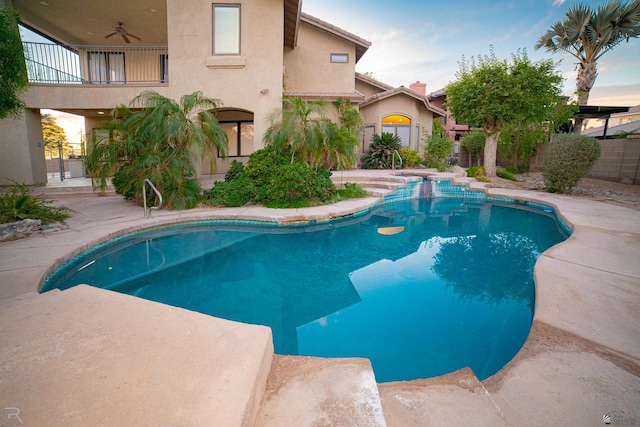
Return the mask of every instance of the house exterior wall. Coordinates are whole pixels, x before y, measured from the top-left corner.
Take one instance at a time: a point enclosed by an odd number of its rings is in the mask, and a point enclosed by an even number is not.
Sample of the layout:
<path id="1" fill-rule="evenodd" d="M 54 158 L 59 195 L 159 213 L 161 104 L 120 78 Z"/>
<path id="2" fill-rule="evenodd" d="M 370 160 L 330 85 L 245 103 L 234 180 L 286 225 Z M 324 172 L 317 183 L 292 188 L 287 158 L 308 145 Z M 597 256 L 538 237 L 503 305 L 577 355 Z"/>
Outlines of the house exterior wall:
<path id="1" fill-rule="evenodd" d="M 355 45 L 351 42 L 322 30 L 308 23 L 301 21 L 298 36 L 298 45 L 294 50 L 286 49 L 284 56 L 285 83 L 287 92 L 296 92 L 332 94 L 339 93 L 353 93 L 355 86 Z M 349 57 L 349 63 L 331 63 L 330 58 L 331 53 L 347 53 Z"/>
<path id="2" fill-rule="evenodd" d="M 0 186 L 10 186 L 15 182 L 29 184 L 43 184 L 47 181 L 40 111 L 36 109 L 26 109 L 20 119 L 7 119 L 0 121 L 0 150 L 2 154 L 0 162 Z"/>
<path id="3" fill-rule="evenodd" d="M 169 96 L 176 99 L 185 94 L 200 90 L 207 96 L 222 99 L 225 108 L 235 108 L 252 112 L 254 116 L 254 151 L 263 148 L 262 137 L 267 128 L 266 117 L 274 110 L 279 108 L 282 95 L 283 33 L 284 21 L 282 0 L 268 0 L 245 2 L 219 0 L 216 4 L 241 4 L 240 55 L 213 55 L 213 9 L 211 0 L 167 0 L 169 62 Z M 198 174 L 209 174 L 209 156 L 196 164 Z M 217 159 L 216 172 L 225 172 L 233 159 Z"/>
<path id="4" fill-rule="evenodd" d="M 241 1 L 215 0 L 216 4 L 241 4 L 241 18 L 240 55 L 213 56 L 213 2 L 209 0 L 167 0 L 167 35 L 169 79 L 168 83 L 141 84 L 49 85 L 38 84 L 30 87 L 23 97 L 27 107 L 37 109 L 74 110 L 102 110 L 109 111 L 119 104 L 128 105 L 133 98 L 145 90 L 153 90 L 167 97 L 178 100 L 182 95 L 202 91 L 204 96 L 221 99 L 225 107 L 248 111 L 254 114 L 254 151 L 263 147 L 262 136 L 266 132 L 266 116 L 279 107 L 283 88 L 283 51 L 284 5 L 282 0 Z M 15 129 L 27 123 L 0 121 L 0 131 L 23 139 L 32 129 Z M 4 149 L 8 146 L 23 145 L 22 150 L 26 150 L 27 144 L 2 138 L 0 149 Z M 38 154 L 43 159 L 32 164 L 43 169 L 41 175 L 47 180 L 43 151 Z M 230 160 L 220 161 L 218 171 L 224 171 Z M 302 61 L 297 68 L 297 72 L 309 74 Z M 126 59 L 127 74 L 136 53 Z M 0 170 L 7 170 L 12 166 L 0 160 Z M 198 162 L 195 166 L 199 175 L 204 170 Z M 85 124 L 93 126 L 94 120 L 88 119 Z M 86 61 L 86 52 L 81 52 L 81 58 Z M 23 176 L 12 172 L 9 176 L 15 177 Z M 36 183 L 31 179 L 26 179 L 25 183 Z M 159 59 L 155 65 L 159 74 Z M 354 64 L 345 64 L 352 69 Z"/>
<path id="5" fill-rule="evenodd" d="M 356 80 L 355 85 L 355 90 L 364 94 L 365 98 L 372 96 L 378 93 L 383 92 L 383 90 L 360 80 Z"/>

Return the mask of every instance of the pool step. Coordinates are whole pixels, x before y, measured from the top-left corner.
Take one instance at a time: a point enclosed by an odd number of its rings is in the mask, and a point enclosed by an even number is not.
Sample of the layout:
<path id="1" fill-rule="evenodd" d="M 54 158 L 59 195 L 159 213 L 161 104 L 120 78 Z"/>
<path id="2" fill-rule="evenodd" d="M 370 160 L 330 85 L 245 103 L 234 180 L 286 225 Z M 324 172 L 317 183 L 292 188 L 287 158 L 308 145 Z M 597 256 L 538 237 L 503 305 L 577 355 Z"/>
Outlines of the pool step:
<path id="1" fill-rule="evenodd" d="M 257 416 L 256 427 L 357 426 L 383 427 L 387 425 L 383 413 L 373 371 L 369 360 L 360 358 L 336 359 L 296 356 L 281 356 L 275 355 L 263 400 Z"/>
<path id="2" fill-rule="evenodd" d="M 409 182 L 422 180 L 422 178 L 413 176 L 411 177 L 397 175 L 393 175 L 387 171 L 385 175 L 357 175 L 341 176 L 339 172 L 334 173 L 331 178 L 335 185 L 340 189 L 345 182 L 356 183 L 366 191 L 370 195 L 376 197 L 383 197 L 395 193 L 398 188 L 407 186 Z"/>
<path id="3" fill-rule="evenodd" d="M 68 290 L 26 295 L 0 307 L 0 366 L 3 373 L 0 400 L 8 407 L 16 407 L 22 420 L 13 424 L 9 418 L 8 425 L 71 426 L 216 426 L 249 427 L 254 425 L 271 367 L 273 348 L 271 332 L 266 327 L 236 323 L 138 298 L 80 284 Z"/>
<path id="4" fill-rule="evenodd" d="M 508 424 L 499 408 L 483 385 L 468 367 L 455 372 L 434 378 L 402 382 L 394 382 L 378 384 L 378 388 L 384 413 L 388 427 L 452 425 L 453 426 L 507 426 Z"/>

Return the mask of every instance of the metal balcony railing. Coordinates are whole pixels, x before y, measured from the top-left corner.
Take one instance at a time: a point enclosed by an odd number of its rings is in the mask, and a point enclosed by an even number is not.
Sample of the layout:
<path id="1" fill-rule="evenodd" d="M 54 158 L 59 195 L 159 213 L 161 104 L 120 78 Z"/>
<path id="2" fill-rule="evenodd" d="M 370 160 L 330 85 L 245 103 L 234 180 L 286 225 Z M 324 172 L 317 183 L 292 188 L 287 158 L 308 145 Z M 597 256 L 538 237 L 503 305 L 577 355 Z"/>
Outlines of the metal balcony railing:
<path id="1" fill-rule="evenodd" d="M 151 84 L 168 82 L 168 47 L 89 46 L 85 45 L 68 46 L 46 43 L 23 42 L 26 66 L 30 83 L 55 84 Z"/>

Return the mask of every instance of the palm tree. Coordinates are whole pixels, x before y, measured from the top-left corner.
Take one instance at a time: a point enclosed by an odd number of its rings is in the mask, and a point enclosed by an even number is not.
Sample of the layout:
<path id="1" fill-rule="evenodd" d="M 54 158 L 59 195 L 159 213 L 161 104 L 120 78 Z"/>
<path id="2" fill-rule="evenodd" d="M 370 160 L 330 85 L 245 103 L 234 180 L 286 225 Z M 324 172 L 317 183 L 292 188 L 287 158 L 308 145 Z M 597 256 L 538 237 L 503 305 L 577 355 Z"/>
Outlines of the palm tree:
<path id="1" fill-rule="evenodd" d="M 218 99 L 205 97 L 199 92 L 182 96 L 178 102 L 152 91 L 145 91 L 131 101 L 131 107 L 140 110 L 131 110 L 124 106 L 117 107 L 112 113 L 113 119 L 106 126 L 110 136 L 95 144 L 87 159 L 87 167 L 99 181 L 101 189 L 105 188 L 107 178 L 113 176 L 113 183 L 117 192 L 126 198 L 140 201 L 140 191 L 145 179 L 150 179 L 162 194 L 167 206 L 174 209 L 190 208 L 198 204 L 200 189 L 192 162 L 199 159 L 203 153 L 219 151 L 222 156 L 227 155 L 227 136 L 215 117 L 215 111 L 223 103 Z M 216 156 L 211 159 L 213 168 Z"/>
<path id="2" fill-rule="evenodd" d="M 326 138 L 325 142 L 315 154 L 314 161 L 311 166 L 316 168 L 320 167 L 329 170 L 342 170 L 352 168 L 357 162 L 357 157 L 356 150 L 360 142 L 355 133 L 347 127 L 342 126 L 325 119 L 323 131 Z"/>
<path id="3" fill-rule="evenodd" d="M 352 167 L 357 162 L 356 149 L 359 143 L 356 126 L 352 129 L 344 125 L 339 125 L 326 118 L 327 110 L 329 106 L 327 102 L 320 100 L 308 102 L 300 98 L 292 98 L 286 97 L 282 100 L 283 106 L 269 115 L 270 125 L 263 138 L 265 145 L 271 145 L 278 151 L 283 151 L 287 147 L 291 147 L 291 163 L 297 160 L 312 168 L 335 169 L 343 169 Z"/>
<path id="4" fill-rule="evenodd" d="M 578 71 L 576 86 L 579 105 L 587 105 L 590 92 L 597 76 L 597 61 L 605 54 L 617 46 L 623 41 L 640 36 L 640 0 L 636 0 L 626 3 L 616 0 L 600 6 L 595 10 L 583 4 L 578 4 L 567 11 L 564 21 L 556 22 L 538 41 L 535 46 L 536 50 L 543 47 L 549 52 L 566 52 L 573 56 L 579 61 L 577 65 Z M 580 132 L 581 120 L 576 123 L 576 130 Z"/>
<path id="5" fill-rule="evenodd" d="M 310 165 L 312 157 L 322 146 L 325 140 L 324 128 L 326 112 L 328 104 L 321 100 L 308 102 L 299 98 L 284 97 L 282 101 L 283 105 L 282 109 L 278 109 L 268 116 L 270 124 L 263 138 L 265 144 L 271 144 L 278 150 L 288 145 L 293 148 L 291 160 L 292 163 L 295 158 Z"/>

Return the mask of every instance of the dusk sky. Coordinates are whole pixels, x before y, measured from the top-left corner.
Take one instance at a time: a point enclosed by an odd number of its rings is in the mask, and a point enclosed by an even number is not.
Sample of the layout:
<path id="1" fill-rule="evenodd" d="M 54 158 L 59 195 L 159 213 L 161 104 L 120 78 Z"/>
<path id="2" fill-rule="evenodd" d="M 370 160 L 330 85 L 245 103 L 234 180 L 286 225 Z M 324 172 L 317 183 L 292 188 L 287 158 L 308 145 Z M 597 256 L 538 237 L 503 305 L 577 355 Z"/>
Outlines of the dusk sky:
<path id="1" fill-rule="evenodd" d="M 492 44 L 498 59 L 511 60 L 511 54 L 525 48 L 530 60 L 550 59 L 559 64 L 557 68 L 565 78 L 564 93 L 570 96 L 575 90 L 575 59 L 569 54 L 552 54 L 542 50 L 533 50 L 537 41 L 555 22 L 564 20 L 565 12 L 578 2 L 569 0 L 517 0 L 493 1 L 461 0 L 438 1 L 428 0 L 396 0 L 392 2 L 377 0 L 303 0 L 302 11 L 339 27 L 371 42 L 371 46 L 355 67 L 358 72 L 371 72 L 376 79 L 393 86 L 408 85 L 418 80 L 427 83 L 427 93 L 440 89 L 455 80 L 461 59 L 481 55 L 489 55 Z M 598 61 L 598 76 L 589 101 L 589 105 L 610 105 L 631 106 L 640 104 L 640 37 L 622 43 Z M 606 2 L 602 0 L 582 2 L 593 8 Z"/>

